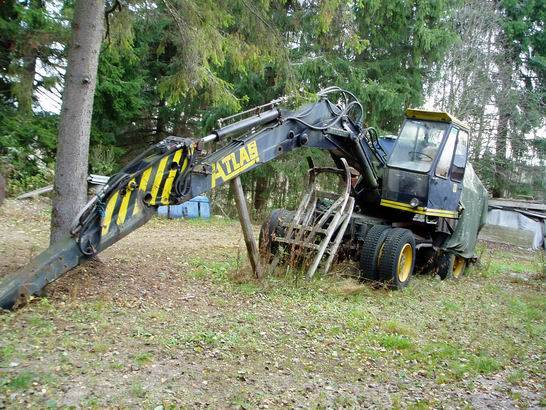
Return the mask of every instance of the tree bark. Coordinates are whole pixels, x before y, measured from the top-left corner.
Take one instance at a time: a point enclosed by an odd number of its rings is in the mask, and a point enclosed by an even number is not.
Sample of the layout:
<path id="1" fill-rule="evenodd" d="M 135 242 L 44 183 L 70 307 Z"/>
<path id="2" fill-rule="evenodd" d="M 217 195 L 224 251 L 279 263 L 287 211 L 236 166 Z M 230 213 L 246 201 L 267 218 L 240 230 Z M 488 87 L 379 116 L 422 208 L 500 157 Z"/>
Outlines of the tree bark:
<path id="1" fill-rule="evenodd" d="M 20 80 L 18 96 L 18 111 L 25 114 L 32 114 L 32 108 L 34 85 L 34 80 L 36 73 L 36 62 L 37 56 L 36 49 L 30 49 L 22 59 L 23 65 Z"/>
<path id="2" fill-rule="evenodd" d="M 497 132 L 495 148 L 495 182 L 492 194 L 494 198 L 499 198 L 503 196 L 505 185 L 505 180 L 507 177 L 505 168 L 506 164 L 508 127 L 510 117 L 510 113 L 501 105 L 499 108 L 498 128 Z"/>
<path id="3" fill-rule="evenodd" d="M 515 106 L 512 94 L 512 81 L 513 69 L 512 65 L 515 60 L 513 51 L 503 31 L 498 36 L 498 43 L 500 51 L 498 58 L 498 68 L 499 86 L 496 98 L 498 109 L 498 119 L 497 132 L 495 144 L 495 181 L 492 193 L 494 198 L 503 197 L 507 182 L 509 176 L 506 169 L 507 161 L 507 144 L 509 133 L 509 128 Z"/>
<path id="4" fill-rule="evenodd" d="M 27 43 L 24 48 L 24 53 L 22 57 L 22 68 L 17 95 L 18 101 L 18 109 L 21 113 L 32 115 L 32 109 L 34 86 L 34 81 L 36 74 L 36 65 L 38 54 L 38 47 L 32 37 L 35 31 L 43 30 L 41 26 L 32 22 L 28 28 L 27 39 Z M 44 8 L 43 0 L 31 0 L 28 7 L 35 12 Z"/>
<path id="5" fill-rule="evenodd" d="M 254 207 L 255 215 L 260 217 L 266 205 L 268 194 L 267 189 L 268 191 L 268 177 L 260 175 L 256 176 L 254 194 Z"/>
<path id="6" fill-rule="evenodd" d="M 0 205 L 2 205 L 5 199 L 6 195 L 6 182 L 4 177 L 0 174 Z"/>
<path id="7" fill-rule="evenodd" d="M 87 182 L 89 143 L 93 103 L 96 84 L 98 62 L 104 27 L 105 0 L 76 0 L 72 25 L 72 34 L 68 54 L 64 93 L 60 117 L 56 163 L 50 243 L 54 243 L 69 233 L 75 219 L 87 200 Z"/>
<path id="8" fill-rule="evenodd" d="M 480 100 L 481 103 L 479 108 L 477 108 L 477 115 L 479 119 L 478 124 L 477 135 L 475 139 L 473 157 L 473 161 L 477 162 L 480 157 L 483 144 L 483 135 L 485 134 L 486 118 L 486 108 L 490 95 L 486 84 L 482 89 Z M 492 66 L 491 56 L 493 44 L 493 30 L 489 29 L 487 33 L 487 50 L 484 59 L 484 72 L 489 73 L 491 72 L 491 64 Z"/>

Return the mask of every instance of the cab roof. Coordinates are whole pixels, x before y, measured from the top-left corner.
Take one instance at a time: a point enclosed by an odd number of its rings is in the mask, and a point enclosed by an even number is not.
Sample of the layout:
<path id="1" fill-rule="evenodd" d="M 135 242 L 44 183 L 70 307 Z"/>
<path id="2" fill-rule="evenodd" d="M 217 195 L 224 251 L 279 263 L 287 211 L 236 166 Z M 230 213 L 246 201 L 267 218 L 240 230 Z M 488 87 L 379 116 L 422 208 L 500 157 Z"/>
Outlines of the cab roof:
<path id="1" fill-rule="evenodd" d="M 454 116 L 446 112 L 438 111 L 434 111 L 417 109 L 413 109 L 409 108 L 411 109 L 407 109 L 405 113 L 407 118 L 434 121 L 445 122 L 452 123 L 466 130 L 470 130 L 470 127 L 465 123 Z"/>

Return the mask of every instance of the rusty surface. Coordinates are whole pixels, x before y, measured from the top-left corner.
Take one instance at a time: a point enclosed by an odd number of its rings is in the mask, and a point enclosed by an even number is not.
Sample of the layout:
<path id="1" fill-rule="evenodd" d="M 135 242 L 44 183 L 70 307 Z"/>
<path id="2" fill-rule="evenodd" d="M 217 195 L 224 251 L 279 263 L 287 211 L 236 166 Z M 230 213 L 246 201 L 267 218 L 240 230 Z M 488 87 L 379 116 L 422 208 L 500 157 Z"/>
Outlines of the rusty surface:
<path id="1" fill-rule="evenodd" d="M 276 235 L 271 239 L 280 244 L 280 248 L 271 263 L 272 269 L 276 268 L 281 258 L 286 254 L 288 265 L 294 267 L 299 266 L 306 270 L 307 277 L 312 278 L 326 254 L 328 256 L 323 265 L 324 274 L 328 272 L 341 242 L 354 208 L 354 198 L 350 197 L 351 187 L 350 169 L 343 158 L 344 169 L 325 167 L 316 167 L 310 162 L 307 186 L 302 199 L 294 216 L 290 221 L 281 221 L 285 226 L 287 232 L 283 235 Z M 339 194 L 321 191 L 317 182 L 317 176 L 326 173 L 335 174 L 339 176 L 344 187 L 343 191 Z"/>

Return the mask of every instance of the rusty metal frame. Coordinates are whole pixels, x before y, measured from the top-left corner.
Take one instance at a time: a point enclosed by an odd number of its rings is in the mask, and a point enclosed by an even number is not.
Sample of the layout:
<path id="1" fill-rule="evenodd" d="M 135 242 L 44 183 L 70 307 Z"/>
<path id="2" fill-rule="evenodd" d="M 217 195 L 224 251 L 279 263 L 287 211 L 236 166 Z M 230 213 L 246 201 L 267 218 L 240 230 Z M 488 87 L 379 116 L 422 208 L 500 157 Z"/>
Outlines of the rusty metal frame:
<path id="1" fill-rule="evenodd" d="M 286 233 L 282 236 L 277 236 L 272 239 L 284 245 L 285 251 L 289 253 L 289 266 L 300 264 L 308 267 L 306 274 L 309 279 L 313 277 L 325 254 L 329 254 L 323 266 L 324 273 L 328 273 L 351 217 L 354 207 L 354 198 L 350 196 L 351 188 L 351 178 L 349 168 L 346 160 L 342 158 L 343 169 L 328 167 L 315 167 L 309 158 L 310 168 L 308 172 L 308 182 L 302 199 L 292 220 L 286 224 Z M 343 193 L 339 194 L 318 190 L 317 176 L 323 173 L 338 174 L 344 185 Z M 317 205 L 320 199 L 328 199 L 333 202 L 326 208 L 318 212 Z M 279 262 L 280 256 L 278 253 L 272 263 L 273 270 Z"/>

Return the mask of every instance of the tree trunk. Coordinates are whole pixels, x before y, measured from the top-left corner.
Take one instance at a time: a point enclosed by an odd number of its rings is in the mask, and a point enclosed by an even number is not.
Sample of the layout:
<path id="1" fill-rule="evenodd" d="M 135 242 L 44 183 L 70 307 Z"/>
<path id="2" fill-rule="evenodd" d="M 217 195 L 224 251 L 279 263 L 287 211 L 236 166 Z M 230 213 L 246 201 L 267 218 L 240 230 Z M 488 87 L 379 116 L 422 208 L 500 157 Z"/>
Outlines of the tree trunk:
<path id="1" fill-rule="evenodd" d="M 512 83 L 513 69 L 512 65 L 515 60 L 515 56 L 505 34 L 501 32 L 498 43 L 500 51 L 497 64 L 499 68 L 498 76 L 500 84 L 496 98 L 498 109 L 498 122 L 495 149 L 495 181 L 492 193 L 493 197 L 503 197 L 509 175 L 506 168 L 507 164 L 507 145 L 510 123 L 515 106 L 512 93 Z"/>
<path id="2" fill-rule="evenodd" d="M 506 164 L 507 144 L 508 126 L 510 117 L 510 113 L 502 107 L 499 107 L 499 117 L 495 148 L 495 182 L 492 193 L 493 197 L 498 198 L 503 196 L 505 185 L 505 180 L 507 177 L 505 168 Z"/>
<path id="3" fill-rule="evenodd" d="M 472 160 L 477 162 L 479 160 L 482 147 L 483 136 L 484 132 L 485 120 L 485 101 L 482 106 L 479 110 L 478 118 L 479 118 L 478 122 L 478 126 L 475 134 L 473 148 L 472 156 Z"/>
<path id="4" fill-rule="evenodd" d="M 256 176 L 254 194 L 254 211 L 256 216 L 261 217 L 263 211 L 266 205 L 268 194 L 267 189 L 268 191 L 268 177 L 260 175 Z"/>
<path id="5" fill-rule="evenodd" d="M 98 62 L 104 27 L 105 0 L 76 0 L 75 5 L 71 39 L 69 47 L 62 106 L 60 117 L 54 187 L 54 193 L 50 242 L 53 243 L 68 234 L 75 219 L 87 200 L 87 182 L 89 143 L 93 103 L 96 84 Z"/>
<path id="6" fill-rule="evenodd" d="M 159 102 L 158 110 L 157 115 L 157 120 L 155 130 L 154 142 L 158 142 L 164 138 L 165 128 L 165 120 L 163 110 L 166 104 L 166 100 L 162 97 Z"/>
<path id="7" fill-rule="evenodd" d="M 6 195 L 6 182 L 4 177 L 0 174 L 0 205 L 2 205 L 5 199 Z"/>
<path id="8" fill-rule="evenodd" d="M 495 146 L 495 181 L 492 192 L 493 197 L 498 198 L 503 197 L 506 186 L 506 182 L 508 178 L 506 166 L 507 164 L 507 143 L 509 131 L 509 127 L 511 116 L 511 77 L 512 72 L 511 67 L 507 66 L 504 70 L 500 70 L 501 81 L 499 89 L 500 93 L 497 97 L 497 104 L 499 113 Z"/>
<path id="9" fill-rule="evenodd" d="M 32 114 L 32 108 L 34 85 L 34 81 L 36 74 L 36 64 L 38 53 L 38 47 L 32 37 L 36 31 L 44 30 L 43 28 L 35 23 L 31 22 L 29 27 L 27 36 L 29 39 L 24 47 L 25 51 L 22 57 L 22 68 L 17 95 L 18 101 L 18 110 L 25 114 Z M 35 12 L 44 8 L 43 0 L 31 0 L 28 7 Z"/>
<path id="10" fill-rule="evenodd" d="M 490 94 L 486 84 L 482 89 L 480 100 L 481 104 L 478 110 L 478 123 L 477 136 L 475 139 L 475 143 L 473 156 L 473 160 L 477 162 L 480 156 L 483 145 L 483 135 L 485 134 L 486 110 Z M 484 72 L 489 73 L 491 72 L 491 55 L 493 44 L 493 30 L 489 29 L 487 36 L 487 50 L 484 59 L 484 66 L 485 64 Z"/>
<path id="11" fill-rule="evenodd" d="M 32 114 L 32 100 L 34 88 L 34 80 L 36 73 L 36 60 L 37 58 L 36 49 L 31 49 L 22 57 L 23 65 L 23 70 L 21 74 L 18 93 L 17 92 L 18 102 L 18 111 L 25 114 Z"/>

